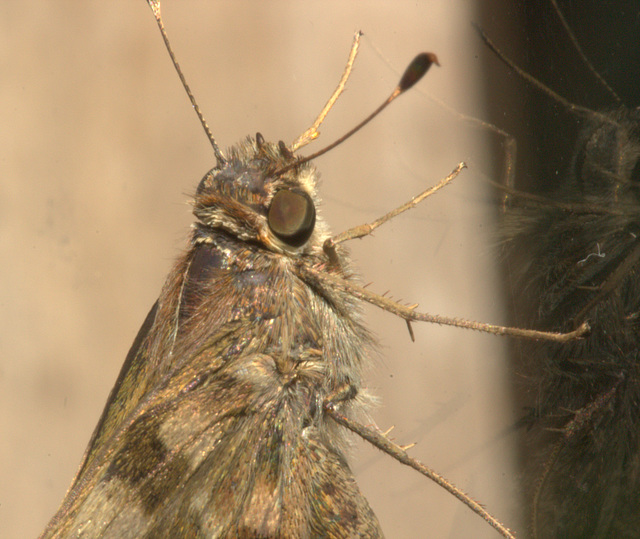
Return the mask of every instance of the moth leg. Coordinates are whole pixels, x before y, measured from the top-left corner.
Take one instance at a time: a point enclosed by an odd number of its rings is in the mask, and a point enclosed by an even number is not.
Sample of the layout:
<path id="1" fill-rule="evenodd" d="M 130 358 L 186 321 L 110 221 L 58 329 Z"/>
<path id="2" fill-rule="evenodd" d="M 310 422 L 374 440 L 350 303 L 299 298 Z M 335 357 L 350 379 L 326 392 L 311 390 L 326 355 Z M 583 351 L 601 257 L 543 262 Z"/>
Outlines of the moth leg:
<path id="1" fill-rule="evenodd" d="M 327 395 L 323 403 L 323 408 L 335 408 L 339 404 L 353 399 L 357 396 L 358 390 L 352 383 L 345 383 Z"/>
<path id="2" fill-rule="evenodd" d="M 372 222 L 359 225 L 345 231 L 333 237 L 326 240 L 323 245 L 323 250 L 333 264 L 337 259 L 336 246 L 341 243 L 350 240 L 364 237 L 370 235 L 377 228 L 398 215 L 415 207 L 422 201 L 450 183 L 461 171 L 467 165 L 461 161 L 452 172 L 438 183 L 422 192 L 405 203 Z"/>
<path id="3" fill-rule="evenodd" d="M 352 399 L 357 395 L 357 390 L 353 385 L 346 383 L 335 390 L 326 397 L 323 404 L 323 408 L 326 414 L 339 424 L 357 434 L 362 438 L 400 462 L 416 470 L 435 482 L 454 496 L 481 517 L 504 537 L 511 538 L 515 537 L 510 530 L 497 519 L 489 513 L 476 501 L 445 478 L 413 457 L 409 456 L 405 449 L 392 441 L 376 429 L 368 427 L 341 414 L 336 408 L 339 403 Z"/>
<path id="4" fill-rule="evenodd" d="M 550 332 L 489 324 L 474 321 L 431 314 L 415 310 L 417 305 L 404 305 L 371 291 L 352 282 L 327 272 L 321 272 L 315 269 L 298 264 L 296 269 L 300 277 L 307 282 L 318 283 L 325 286 L 330 285 L 334 288 L 339 288 L 357 298 L 370 303 L 405 320 L 412 321 L 420 321 L 469 329 L 499 335 L 505 335 L 530 339 L 536 339 L 557 342 L 566 342 L 586 336 L 591 331 L 588 322 L 583 322 L 576 330 L 564 333 Z"/>

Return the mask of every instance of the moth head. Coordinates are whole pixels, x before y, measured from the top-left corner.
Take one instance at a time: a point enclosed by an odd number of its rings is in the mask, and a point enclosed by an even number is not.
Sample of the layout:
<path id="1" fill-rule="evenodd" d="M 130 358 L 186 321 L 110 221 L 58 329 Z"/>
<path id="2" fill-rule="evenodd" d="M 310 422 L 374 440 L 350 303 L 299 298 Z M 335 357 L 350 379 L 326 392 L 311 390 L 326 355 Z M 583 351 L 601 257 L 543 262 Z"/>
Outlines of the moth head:
<path id="1" fill-rule="evenodd" d="M 226 160 L 208 172 L 200 182 L 195 197 L 194 214 L 205 227 L 226 232 L 241 240 L 259 244 L 272 251 L 291 254 L 305 253 L 321 245 L 328 235 L 326 228 L 318 217 L 316 211 L 319 202 L 316 192 L 316 182 L 317 174 L 314 166 L 308 162 L 289 168 L 297 160 L 291 150 L 281 142 L 277 144 L 269 143 L 258 133 L 255 138 L 250 137 L 229 150 Z"/>
<path id="2" fill-rule="evenodd" d="M 163 24 L 158 0 L 147 0 L 153 12 L 171 59 L 195 111 L 213 148 L 217 164 L 200 182 L 195 196 L 194 213 L 202 225 L 212 230 L 224 231 L 243 241 L 257 243 L 275 252 L 296 254 L 321 251 L 323 242 L 330 237 L 328 229 L 316 215 L 318 201 L 315 189 L 316 171 L 310 161 L 329 151 L 357 132 L 396 99 L 420 80 L 434 63 L 440 65 L 434 53 L 419 53 L 407 67 L 398 84 L 382 104 L 357 125 L 331 144 L 308 156 L 299 158 L 294 156 L 294 152 L 320 136 L 318 129 L 342 92 L 353 66 L 362 33 L 356 32 L 346 68 L 336 89 L 312 125 L 288 147 L 282 141 L 277 144 L 267 143 L 259 133 L 230 149 L 228 157 L 223 154 L 213 136 L 177 62 Z"/>

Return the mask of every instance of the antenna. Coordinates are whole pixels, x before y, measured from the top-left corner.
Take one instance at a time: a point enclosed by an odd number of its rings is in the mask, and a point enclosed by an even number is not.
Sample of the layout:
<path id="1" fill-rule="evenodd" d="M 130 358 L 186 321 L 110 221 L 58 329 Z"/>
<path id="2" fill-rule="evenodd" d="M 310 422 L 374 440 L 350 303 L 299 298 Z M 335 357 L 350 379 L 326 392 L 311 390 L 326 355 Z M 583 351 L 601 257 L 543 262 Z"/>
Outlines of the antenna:
<path id="1" fill-rule="evenodd" d="M 160 0 L 146 0 L 153 12 L 163 39 L 168 52 L 182 84 L 198 117 L 213 148 L 217 163 L 219 167 L 225 164 L 227 160 L 219 148 L 207 123 L 193 95 L 175 56 L 170 44 L 161 16 L 161 11 Z"/>
<path id="2" fill-rule="evenodd" d="M 335 141 L 324 148 L 308 156 L 301 158 L 286 166 L 276 171 L 274 175 L 281 175 L 290 170 L 302 164 L 312 160 L 326 153 L 346 140 L 358 131 L 384 110 L 389 104 L 403 93 L 415 85 L 426 73 L 433 64 L 440 65 L 438 61 L 437 56 L 433 53 L 419 53 L 407 67 L 398 84 L 386 100 L 373 112 L 357 125 Z"/>

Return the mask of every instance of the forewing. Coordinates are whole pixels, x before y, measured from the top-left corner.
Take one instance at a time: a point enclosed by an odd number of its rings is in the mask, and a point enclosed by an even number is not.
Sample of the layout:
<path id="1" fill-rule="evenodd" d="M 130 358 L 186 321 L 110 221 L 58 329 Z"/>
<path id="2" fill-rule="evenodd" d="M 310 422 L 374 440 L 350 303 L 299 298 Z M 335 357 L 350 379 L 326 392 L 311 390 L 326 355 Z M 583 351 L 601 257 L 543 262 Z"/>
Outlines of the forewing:
<path id="1" fill-rule="evenodd" d="M 329 444 L 318 425 L 318 419 L 307 405 L 304 386 L 290 392 L 282 383 L 273 358 L 263 355 L 240 356 L 220 367 L 213 354 L 219 354 L 219 350 L 205 349 L 170 377 L 164 387 L 152 393 L 127 420 L 122 428 L 95 457 L 76 487 L 80 490 L 48 536 L 133 537 L 179 536 L 184 537 L 260 536 L 265 537 L 374 537 L 382 535 L 374 515 L 358 488 L 344 457 Z"/>

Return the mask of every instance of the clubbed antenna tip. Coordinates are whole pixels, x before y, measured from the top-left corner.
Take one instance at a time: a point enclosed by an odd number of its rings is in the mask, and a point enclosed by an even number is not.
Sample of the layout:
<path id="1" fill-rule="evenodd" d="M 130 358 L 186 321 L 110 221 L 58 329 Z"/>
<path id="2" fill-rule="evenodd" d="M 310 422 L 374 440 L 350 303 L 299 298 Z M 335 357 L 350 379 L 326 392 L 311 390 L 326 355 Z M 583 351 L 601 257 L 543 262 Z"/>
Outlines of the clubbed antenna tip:
<path id="1" fill-rule="evenodd" d="M 431 66 L 433 64 L 440 66 L 437 56 L 433 53 L 420 53 L 414 58 L 405 71 L 398 86 L 401 92 L 403 92 L 409 89 L 413 86 L 424 76 Z"/>

